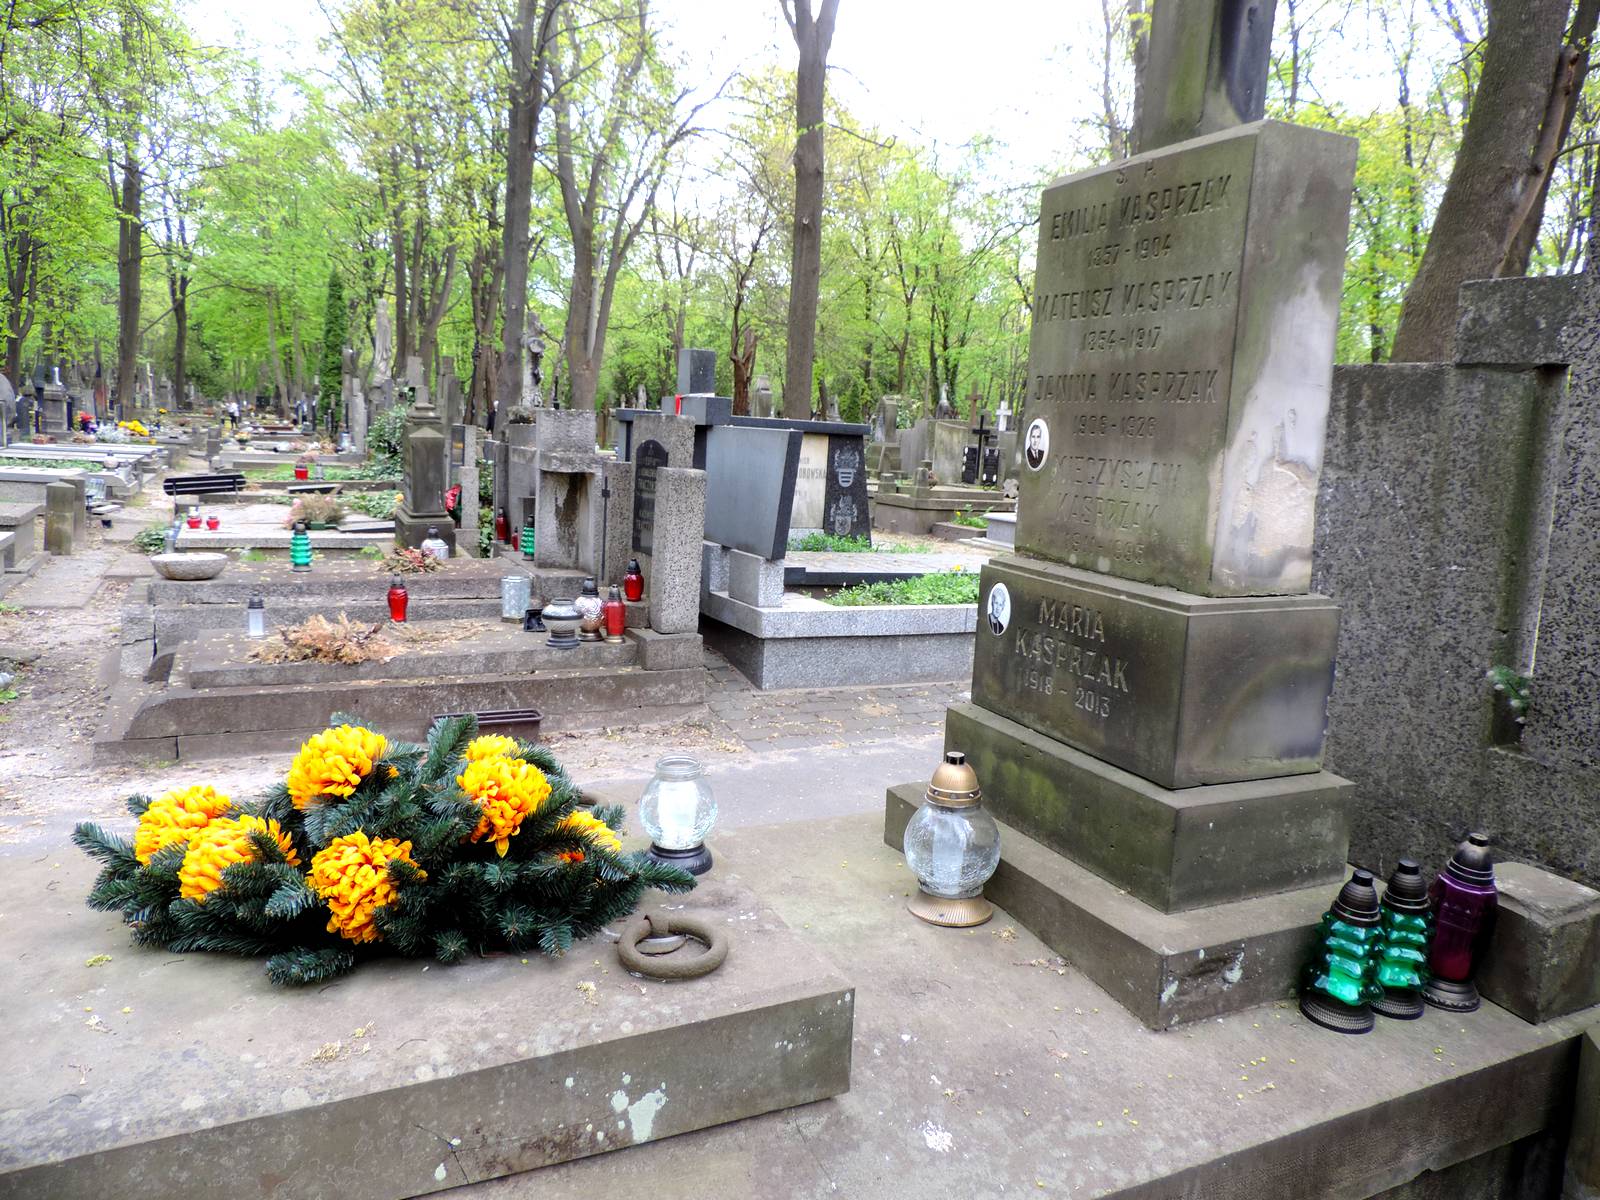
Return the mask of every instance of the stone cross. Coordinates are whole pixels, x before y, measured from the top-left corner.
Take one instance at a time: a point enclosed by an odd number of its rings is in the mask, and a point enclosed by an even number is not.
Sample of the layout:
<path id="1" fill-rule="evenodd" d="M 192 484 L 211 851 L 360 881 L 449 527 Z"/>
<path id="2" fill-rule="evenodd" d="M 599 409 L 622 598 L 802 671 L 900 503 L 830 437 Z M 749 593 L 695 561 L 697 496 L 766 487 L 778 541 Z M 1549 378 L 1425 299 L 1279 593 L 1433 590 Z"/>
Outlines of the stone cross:
<path id="1" fill-rule="evenodd" d="M 1140 72 L 1135 134 L 1136 152 L 1143 153 L 1263 117 L 1276 0 L 1154 0 L 1143 68 Z"/>
<path id="2" fill-rule="evenodd" d="M 1006 432 L 1010 430 L 1010 421 L 1012 413 L 1008 402 L 1002 400 L 997 411 L 997 429 L 1001 432 Z"/>

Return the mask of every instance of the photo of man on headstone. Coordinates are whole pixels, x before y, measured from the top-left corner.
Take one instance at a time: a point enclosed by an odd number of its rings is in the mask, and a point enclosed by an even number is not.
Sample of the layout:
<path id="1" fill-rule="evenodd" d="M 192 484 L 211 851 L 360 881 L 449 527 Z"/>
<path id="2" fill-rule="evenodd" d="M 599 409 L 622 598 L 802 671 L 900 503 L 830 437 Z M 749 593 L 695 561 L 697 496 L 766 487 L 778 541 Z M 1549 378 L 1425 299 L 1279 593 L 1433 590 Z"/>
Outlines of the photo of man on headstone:
<path id="1" fill-rule="evenodd" d="M 991 632 L 997 636 L 1003 634 L 1009 623 L 1011 608 L 1008 589 L 1004 583 L 996 583 L 990 592 L 987 608 L 987 620 Z"/>
<path id="2" fill-rule="evenodd" d="M 1024 456 L 1030 469 L 1039 470 L 1043 465 L 1048 454 L 1049 438 L 1048 428 L 1042 418 L 1037 418 L 1030 424 L 1026 437 Z"/>

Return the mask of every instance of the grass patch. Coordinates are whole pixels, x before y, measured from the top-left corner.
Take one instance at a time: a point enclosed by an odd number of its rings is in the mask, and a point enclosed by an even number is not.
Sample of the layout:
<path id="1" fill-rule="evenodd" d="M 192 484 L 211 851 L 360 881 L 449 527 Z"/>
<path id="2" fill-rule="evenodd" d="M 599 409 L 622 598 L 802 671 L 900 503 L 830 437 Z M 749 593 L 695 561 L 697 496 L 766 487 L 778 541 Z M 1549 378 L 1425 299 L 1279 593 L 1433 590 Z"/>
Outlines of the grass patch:
<path id="1" fill-rule="evenodd" d="M 849 553 L 930 553 L 933 547 L 927 545 L 886 543 L 875 546 L 866 538 L 831 535 L 819 531 L 803 535 L 790 536 L 787 549 L 794 551 Z"/>
<path id="2" fill-rule="evenodd" d="M 365 492 L 340 494 L 347 509 L 374 518 L 388 518 L 393 516 L 398 502 L 397 493 L 386 491 Z"/>
<path id="3" fill-rule="evenodd" d="M 976 529 L 987 529 L 987 523 L 983 516 L 974 514 L 970 509 L 958 510 L 951 520 L 953 524 Z"/>
<path id="4" fill-rule="evenodd" d="M 3 461 L 6 468 L 20 468 L 58 470 L 81 470 L 95 472 L 100 472 L 108 469 L 103 461 L 94 461 L 83 459 L 51 458 L 21 458 L 7 457 Z"/>
<path id="5" fill-rule="evenodd" d="M 323 464 L 323 481 L 354 481 L 381 480 L 394 477 L 394 472 L 386 467 L 370 462 L 352 466 Z M 260 482 L 290 482 L 295 481 L 293 455 L 284 464 L 261 468 L 255 467 L 245 467 L 240 470 L 249 480 Z"/>
<path id="6" fill-rule="evenodd" d="M 863 584 L 844 589 L 825 599 L 827 603 L 839 606 L 977 604 L 979 584 L 977 573 L 954 571 L 919 576 L 897 581 Z"/>

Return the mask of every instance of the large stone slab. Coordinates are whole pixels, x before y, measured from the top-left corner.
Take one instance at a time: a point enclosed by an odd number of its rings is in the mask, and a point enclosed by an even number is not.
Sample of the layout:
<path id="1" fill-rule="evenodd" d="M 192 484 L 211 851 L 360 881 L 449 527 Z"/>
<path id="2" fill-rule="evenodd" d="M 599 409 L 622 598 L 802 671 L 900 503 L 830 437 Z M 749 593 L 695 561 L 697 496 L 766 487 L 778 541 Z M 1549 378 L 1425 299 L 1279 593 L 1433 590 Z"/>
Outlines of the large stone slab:
<path id="1" fill-rule="evenodd" d="M 58 862 L 5 871 L 0 883 L 5 912 L 30 912 L 0 991 L 11 1033 L 29 1047 L 30 1068 L 0 1082 L 0 1197 L 12 1200 L 127 1195 L 179 1200 L 300 1196 L 398 1200 L 598 1154 L 837 1095 L 849 1089 L 855 992 L 826 960 L 744 887 L 718 878 L 703 883 L 684 905 L 730 928 L 733 942 L 726 964 L 706 978 L 669 985 L 630 977 L 602 936 L 560 959 L 501 955 L 448 967 L 403 959 L 373 962 L 329 986 L 290 991 L 268 983 L 258 961 L 135 949 L 118 919 L 82 907 L 94 864 L 72 851 Z M 88 971 L 86 958 L 109 956 Z"/>
<path id="2" fill-rule="evenodd" d="M 706 538 L 714 542 L 767 559 L 782 559 L 786 550 L 795 500 L 803 437 L 798 430 L 719 425 L 707 431 L 707 455 Z"/>
<path id="3" fill-rule="evenodd" d="M 972 697 L 976 703 L 1169 789 L 1316 772 L 1320 769 L 1338 623 L 1338 606 L 1321 596 L 1205 598 L 1167 588 L 1121 582 L 1068 567 L 1008 556 L 991 559 L 982 572 Z"/>
<path id="4" fill-rule="evenodd" d="M 1322 884 L 1335 889 L 1345 869 L 1354 786 L 1328 773 L 1168 790 L 972 704 L 959 704 L 947 710 L 945 748 L 964 751 L 977 772 L 987 805 L 995 816 L 1162 912 L 1180 911 Z"/>
<path id="5" fill-rule="evenodd" d="M 1018 548 L 1027 554 L 1207 595 L 1293 594 L 1309 588 L 1313 518 L 1338 317 L 1356 142 L 1337 135 L 1266 120 L 1058 180 L 1043 196 L 1024 433 Z"/>
<path id="6" fill-rule="evenodd" d="M 1493 938 L 1476 977 L 1484 997 L 1536 1024 L 1600 1004 L 1600 892 L 1525 863 L 1501 863 L 1495 868 L 1500 895 Z"/>
<path id="7" fill-rule="evenodd" d="M 1002 863 L 984 891 L 988 898 L 1093 981 L 1149 1028 L 1164 1029 L 1291 996 L 1314 943 L 1314 930 L 1329 902 L 1328 888 L 1321 886 L 1177 914 L 1163 914 L 1083 867 L 1001 822 Z M 923 800 L 924 782 L 891 787 L 886 796 L 884 842 L 898 849 L 903 845 L 905 827 Z"/>

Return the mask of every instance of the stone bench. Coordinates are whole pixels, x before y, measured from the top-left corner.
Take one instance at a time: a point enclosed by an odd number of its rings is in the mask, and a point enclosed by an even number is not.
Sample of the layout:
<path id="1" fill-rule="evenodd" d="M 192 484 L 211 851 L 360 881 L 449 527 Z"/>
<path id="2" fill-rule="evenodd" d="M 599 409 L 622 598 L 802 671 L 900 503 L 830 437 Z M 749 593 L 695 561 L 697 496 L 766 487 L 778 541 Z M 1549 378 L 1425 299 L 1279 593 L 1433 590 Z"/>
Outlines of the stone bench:
<path id="1" fill-rule="evenodd" d="M 9 549 L 4 560 L 5 570 L 11 570 L 28 561 L 37 552 L 36 522 L 44 512 L 43 506 L 35 504 L 0 503 L 0 534 L 10 538 Z"/>
<path id="2" fill-rule="evenodd" d="M 8 532 L 0 533 L 0 566 L 6 571 L 12 571 L 16 568 L 17 562 L 15 555 L 15 535 Z"/>

